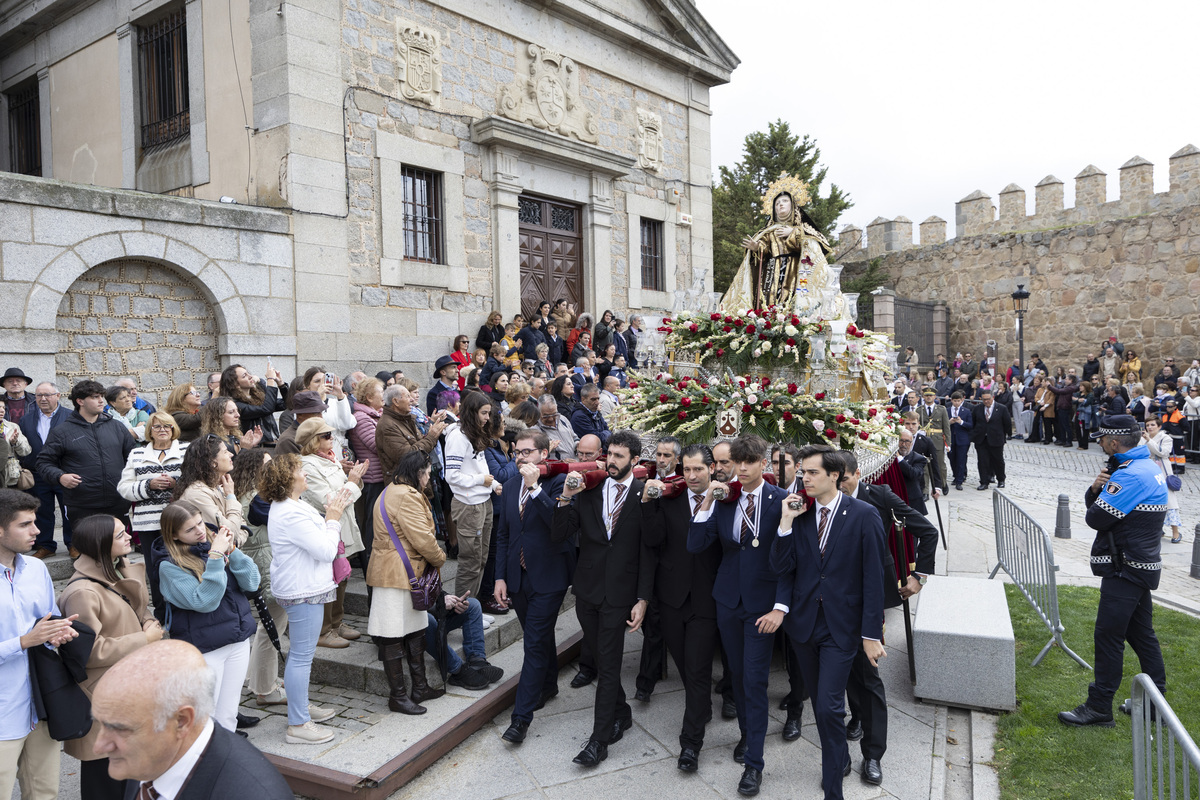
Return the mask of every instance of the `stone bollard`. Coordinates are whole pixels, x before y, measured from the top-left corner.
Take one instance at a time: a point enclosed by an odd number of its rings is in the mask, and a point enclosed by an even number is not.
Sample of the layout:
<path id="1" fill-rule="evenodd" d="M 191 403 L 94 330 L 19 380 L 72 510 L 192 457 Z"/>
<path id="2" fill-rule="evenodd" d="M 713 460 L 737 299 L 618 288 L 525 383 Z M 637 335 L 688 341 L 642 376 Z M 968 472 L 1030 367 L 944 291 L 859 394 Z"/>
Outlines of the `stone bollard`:
<path id="1" fill-rule="evenodd" d="M 1200 524 L 1197 524 L 1195 528 L 1190 576 L 1193 578 L 1200 579 Z"/>
<path id="2" fill-rule="evenodd" d="M 1071 539 L 1071 521 L 1068 495 L 1064 494 L 1059 494 L 1054 534 L 1055 538 L 1066 539 Z"/>

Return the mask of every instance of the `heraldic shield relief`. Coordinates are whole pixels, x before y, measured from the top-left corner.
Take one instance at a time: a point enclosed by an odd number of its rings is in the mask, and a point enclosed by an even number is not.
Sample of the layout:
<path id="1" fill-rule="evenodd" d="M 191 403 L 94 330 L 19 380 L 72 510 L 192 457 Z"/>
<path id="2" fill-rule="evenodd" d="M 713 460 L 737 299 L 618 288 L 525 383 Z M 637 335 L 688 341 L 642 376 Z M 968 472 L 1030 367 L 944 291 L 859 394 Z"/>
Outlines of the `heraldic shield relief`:
<path id="1" fill-rule="evenodd" d="M 441 89 L 441 79 L 440 38 L 436 32 L 420 28 L 414 24 L 397 19 L 397 42 L 400 55 L 399 74 L 402 95 L 407 99 L 422 102 L 432 106 L 436 105 Z"/>
<path id="2" fill-rule="evenodd" d="M 584 106 L 579 96 L 579 67 L 571 58 L 531 43 L 527 49 L 529 63 L 526 77 L 502 88 L 500 95 L 499 110 L 503 116 L 566 136 L 572 136 L 584 142 L 593 143 L 598 142 L 598 128 L 593 113 Z"/>

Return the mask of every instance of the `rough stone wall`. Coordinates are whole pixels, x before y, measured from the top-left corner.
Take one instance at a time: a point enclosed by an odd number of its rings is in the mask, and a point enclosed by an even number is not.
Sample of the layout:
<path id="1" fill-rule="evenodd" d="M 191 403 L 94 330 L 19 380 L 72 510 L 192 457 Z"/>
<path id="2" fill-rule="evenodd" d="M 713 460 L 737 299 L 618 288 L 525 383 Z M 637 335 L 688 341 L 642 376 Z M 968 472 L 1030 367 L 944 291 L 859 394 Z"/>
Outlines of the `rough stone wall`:
<path id="1" fill-rule="evenodd" d="M 61 387 L 89 377 L 110 386 L 119 377 L 135 377 L 141 394 L 160 406 L 173 387 L 190 382 L 202 387 L 209 372 L 221 369 L 217 356 L 217 335 L 214 310 L 187 281 L 158 264 L 137 260 L 120 260 L 94 267 L 77 279 L 63 296 L 57 316 L 58 346 L 56 365 Z"/>
<path id="2" fill-rule="evenodd" d="M 1081 365 L 1089 352 L 1096 352 L 1099 342 L 1114 334 L 1143 358 L 1143 379 L 1152 378 L 1168 354 L 1185 365 L 1200 354 L 1200 204 L 1172 212 L 1104 221 L 1055 230 L 962 237 L 940 245 L 887 253 L 881 263 L 894 279 L 898 295 L 926 301 L 945 301 L 949 307 L 949 351 L 981 351 L 988 338 L 999 342 L 998 364 L 1008 365 L 1018 353 L 1011 294 L 1020 282 L 1032 293 L 1025 322 L 1025 357 L 1037 350 L 1048 365 Z"/>

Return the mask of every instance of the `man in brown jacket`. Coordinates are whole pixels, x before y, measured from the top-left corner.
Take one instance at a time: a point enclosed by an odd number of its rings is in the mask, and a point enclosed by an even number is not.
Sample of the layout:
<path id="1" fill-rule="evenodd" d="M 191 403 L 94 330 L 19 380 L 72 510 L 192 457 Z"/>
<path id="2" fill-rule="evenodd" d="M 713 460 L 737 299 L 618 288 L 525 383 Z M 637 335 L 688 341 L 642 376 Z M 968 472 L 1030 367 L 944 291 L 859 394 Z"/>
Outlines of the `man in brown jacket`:
<path id="1" fill-rule="evenodd" d="M 404 387 L 397 385 L 386 388 L 383 397 L 384 407 L 376 429 L 376 450 L 384 475 L 390 477 L 401 457 L 406 453 L 415 448 L 427 454 L 432 452 L 446 426 L 445 411 L 439 411 L 432 416 L 432 423 L 427 434 L 422 438 L 411 413 L 412 394 Z"/>

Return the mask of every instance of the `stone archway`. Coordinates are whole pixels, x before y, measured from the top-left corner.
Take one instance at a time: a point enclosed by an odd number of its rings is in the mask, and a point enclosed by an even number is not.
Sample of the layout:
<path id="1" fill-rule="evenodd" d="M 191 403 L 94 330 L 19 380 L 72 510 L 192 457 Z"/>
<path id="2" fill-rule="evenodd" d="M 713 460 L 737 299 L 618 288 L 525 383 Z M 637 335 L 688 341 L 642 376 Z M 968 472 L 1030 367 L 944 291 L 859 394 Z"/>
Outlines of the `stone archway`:
<path id="1" fill-rule="evenodd" d="M 121 376 L 134 377 L 142 394 L 159 406 L 164 405 L 171 388 L 190 381 L 203 390 L 208 373 L 219 370 L 216 314 L 192 282 L 158 263 L 137 259 L 121 259 L 94 266 L 74 281 L 63 296 L 55 321 L 59 339 L 55 366 L 63 388 L 87 377 L 108 385 Z"/>

